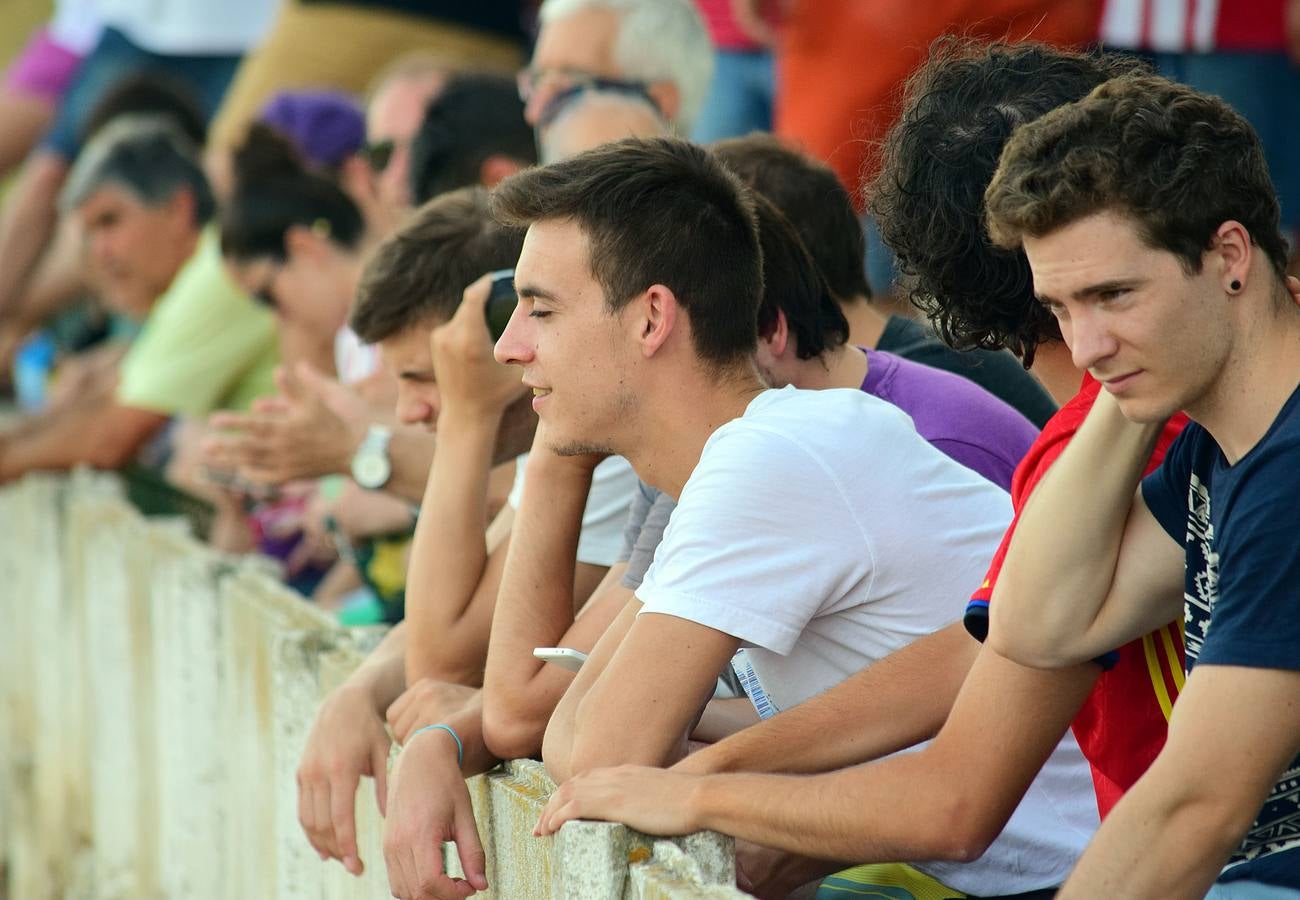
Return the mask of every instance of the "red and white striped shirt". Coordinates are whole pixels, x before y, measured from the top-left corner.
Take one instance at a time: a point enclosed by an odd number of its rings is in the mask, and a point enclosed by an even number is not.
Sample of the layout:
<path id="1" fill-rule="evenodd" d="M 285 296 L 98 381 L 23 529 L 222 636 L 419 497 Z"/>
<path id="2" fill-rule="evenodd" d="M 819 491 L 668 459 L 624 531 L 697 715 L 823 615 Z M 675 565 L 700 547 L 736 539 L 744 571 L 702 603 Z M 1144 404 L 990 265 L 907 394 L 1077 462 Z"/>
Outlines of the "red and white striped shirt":
<path id="1" fill-rule="evenodd" d="M 1230 50 L 1282 50 L 1285 46 L 1285 0 L 1106 0 L 1103 7 L 1099 33 L 1101 42 L 1105 47 L 1167 52 Z"/>

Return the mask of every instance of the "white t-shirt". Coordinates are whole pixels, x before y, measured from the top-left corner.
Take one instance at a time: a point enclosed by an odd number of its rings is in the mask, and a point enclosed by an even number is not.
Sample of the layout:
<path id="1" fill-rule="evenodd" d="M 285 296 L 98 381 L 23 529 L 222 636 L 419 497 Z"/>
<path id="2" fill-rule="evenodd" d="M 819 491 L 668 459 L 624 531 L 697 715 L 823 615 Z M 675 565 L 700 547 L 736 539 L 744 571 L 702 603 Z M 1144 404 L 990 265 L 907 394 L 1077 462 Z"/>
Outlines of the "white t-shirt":
<path id="1" fill-rule="evenodd" d="M 744 645 L 734 665 L 762 717 L 807 700 L 890 653 L 959 619 L 972 588 L 980 583 L 1013 512 L 1007 493 L 932 447 L 917 434 L 909 417 L 898 408 L 856 389 L 804 391 L 789 387 L 765 392 L 753 400 L 742 417 L 720 427 L 707 441 L 639 590 L 643 614 L 666 614 L 697 622 L 740 638 Z M 951 887 L 973 893 L 1012 893 L 1060 884 L 1096 827 L 1096 814 L 1070 797 L 1091 797 L 1091 775 L 1076 745 L 1073 760 L 1066 749 L 1049 776 L 1069 788 L 1044 799 L 1039 791 L 1022 829 L 1009 829 L 978 862 L 958 866 L 936 865 L 934 874 Z"/>
<path id="2" fill-rule="evenodd" d="M 339 381 L 345 385 L 351 385 L 366 379 L 378 370 L 380 363 L 377 344 L 363 344 L 352 329 L 345 325 L 336 333 L 334 343 L 334 353 L 336 373 Z"/>
<path id="3" fill-rule="evenodd" d="M 97 0 L 96 7 L 103 23 L 122 31 L 132 42 L 145 49 L 163 55 L 240 55 L 257 45 L 268 30 L 273 16 L 279 4 L 277 0 L 126 0 Z"/>
<path id="4" fill-rule="evenodd" d="M 58 45 L 71 52 L 84 56 L 92 49 L 99 38 L 102 28 L 100 18 L 92 0 L 56 0 L 53 13 L 48 25 L 49 36 Z"/>
<path id="5" fill-rule="evenodd" d="M 592 483 L 584 513 L 577 551 L 577 562 L 607 567 L 618 561 L 623 544 L 623 528 L 627 520 L 630 505 L 638 483 L 636 474 L 624 457 L 615 456 L 602 461 L 593 471 Z M 523 497 L 527 454 L 517 457 L 515 481 L 508 498 L 509 504 L 517 510 Z"/>

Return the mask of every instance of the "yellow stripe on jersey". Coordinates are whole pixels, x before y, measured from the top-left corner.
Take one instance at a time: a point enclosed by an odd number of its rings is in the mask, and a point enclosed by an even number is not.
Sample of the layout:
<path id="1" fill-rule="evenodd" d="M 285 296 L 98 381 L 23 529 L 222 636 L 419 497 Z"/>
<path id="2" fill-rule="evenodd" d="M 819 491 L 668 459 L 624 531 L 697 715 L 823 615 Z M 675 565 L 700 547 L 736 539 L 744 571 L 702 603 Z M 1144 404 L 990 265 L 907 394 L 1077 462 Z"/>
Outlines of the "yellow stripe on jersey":
<path id="1" fill-rule="evenodd" d="M 1154 638 L 1152 634 L 1147 634 L 1142 637 L 1142 643 L 1148 670 L 1157 699 L 1166 721 L 1170 718 L 1172 710 L 1172 702 L 1168 692 L 1161 664 L 1159 660 Z"/>

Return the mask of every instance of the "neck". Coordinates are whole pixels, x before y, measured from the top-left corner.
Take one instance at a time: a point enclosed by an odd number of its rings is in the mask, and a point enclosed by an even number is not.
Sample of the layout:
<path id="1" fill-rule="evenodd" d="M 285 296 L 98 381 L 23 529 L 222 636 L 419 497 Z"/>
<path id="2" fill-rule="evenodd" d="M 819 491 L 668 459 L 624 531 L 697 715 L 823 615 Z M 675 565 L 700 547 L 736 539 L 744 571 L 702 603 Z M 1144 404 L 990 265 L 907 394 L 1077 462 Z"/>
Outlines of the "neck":
<path id="1" fill-rule="evenodd" d="M 873 307 L 868 299 L 860 295 L 854 297 L 849 301 L 840 305 L 849 325 L 849 343 L 870 349 L 876 348 L 889 318 Z"/>
<path id="2" fill-rule="evenodd" d="M 867 356 L 857 346 L 846 344 L 807 360 L 795 360 L 788 383 L 802 389 L 817 390 L 831 388 L 859 388 L 865 380 L 868 368 Z"/>
<path id="3" fill-rule="evenodd" d="M 1030 371 L 1047 390 L 1058 406 L 1064 405 L 1078 393 L 1084 373 L 1074 365 L 1069 348 L 1063 340 L 1051 340 L 1038 345 Z"/>
<path id="4" fill-rule="evenodd" d="M 290 368 L 300 362 L 307 362 L 317 371 L 335 376 L 334 344 L 332 335 L 326 337 L 306 327 L 282 320 L 278 326 L 280 356 L 286 368 Z"/>
<path id="5" fill-rule="evenodd" d="M 1280 306 L 1266 292 L 1251 304 L 1242 303 L 1242 319 L 1225 363 L 1208 390 L 1187 406 L 1186 413 L 1213 435 L 1230 464 L 1237 462 L 1262 439 L 1300 383 L 1300 316 L 1288 297 L 1287 306 Z"/>
<path id="6" fill-rule="evenodd" d="M 767 387 L 752 364 L 721 378 L 714 374 L 694 370 L 687 379 L 670 379 L 671 390 L 652 398 L 644 398 L 635 433 L 628 443 L 632 448 L 622 452 L 642 480 L 676 499 L 698 463 L 706 442 L 719 427 L 742 415 L 751 401 Z"/>

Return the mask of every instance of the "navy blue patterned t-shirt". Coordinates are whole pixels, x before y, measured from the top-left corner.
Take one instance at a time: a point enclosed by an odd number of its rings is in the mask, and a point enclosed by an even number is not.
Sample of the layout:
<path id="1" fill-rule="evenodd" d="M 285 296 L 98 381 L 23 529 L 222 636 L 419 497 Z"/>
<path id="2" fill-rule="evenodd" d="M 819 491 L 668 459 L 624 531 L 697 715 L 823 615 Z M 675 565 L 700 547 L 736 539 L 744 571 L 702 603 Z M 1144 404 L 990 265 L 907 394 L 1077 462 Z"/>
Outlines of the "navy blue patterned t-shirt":
<path id="1" fill-rule="evenodd" d="M 1300 389 L 1290 397 L 1264 437 L 1240 460 L 1229 466 L 1214 438 L 1198 424 L 1189 425 L 1168 451 L 1162 466 L 1142 483 L 1143 499 L 1163 528 L 1185 547 L 1185 640 L 1188 671 L 1199 663 L 1300 671 Z M 1219 881 L 1251 880 L 1300 889 L 1300 761 L 1297 757 L 1276 784 L 1259 815 L 1221 874 Z"/>

